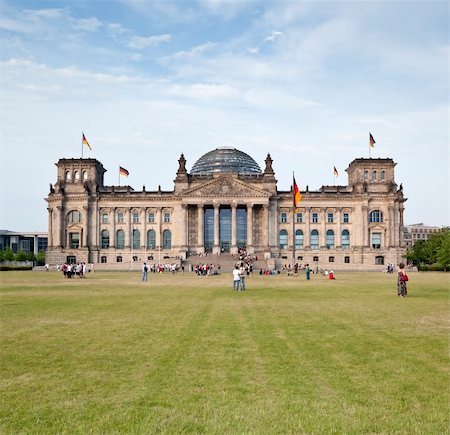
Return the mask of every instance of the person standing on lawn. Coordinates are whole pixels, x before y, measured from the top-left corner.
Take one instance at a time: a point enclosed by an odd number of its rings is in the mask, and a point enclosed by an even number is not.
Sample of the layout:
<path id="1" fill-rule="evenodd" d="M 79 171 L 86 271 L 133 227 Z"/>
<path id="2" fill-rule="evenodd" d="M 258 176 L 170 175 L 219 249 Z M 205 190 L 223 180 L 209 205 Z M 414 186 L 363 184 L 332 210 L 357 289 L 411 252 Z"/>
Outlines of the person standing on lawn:
<path id="1" fill-rule="evenodd" d="M 398 270 L 397 291 L 397 295 L 400 297 L 405 297 L 407 294 L 407 287 L 406 282 L 408 281 L 408 277 L 404 269 L 405 269 L 405 264 L 401 262 L 398 266 Z"/>

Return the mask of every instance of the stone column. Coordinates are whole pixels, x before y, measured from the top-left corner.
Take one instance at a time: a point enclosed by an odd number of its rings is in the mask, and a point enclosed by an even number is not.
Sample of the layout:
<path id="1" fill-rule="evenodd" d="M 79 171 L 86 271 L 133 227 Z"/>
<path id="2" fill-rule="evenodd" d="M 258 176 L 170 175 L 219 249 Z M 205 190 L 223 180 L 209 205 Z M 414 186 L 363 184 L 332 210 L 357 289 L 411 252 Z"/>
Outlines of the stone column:
<path id="1" fill-rule="evenodd" d="M 247 204 L 247 250 L 250 254 L 254 252 L 253 247 L 253 204 Z"/>
<path id="2" fill-rule="evenodd" d="M 57 210 L 56 215 L 56 246 L 59 247 L 64 247 L 65 245 L 64 235 L 65 233 L 64 222 L 63 211 L 63 207 L 61 206 L 57 206 L 56 209 Z"/>
<path id="3" fill-rule="evenodd" d="M 321 213 L 321 229 L 320 234 L 321 232 L 319 243 L 319 248 L 323 248 L 322 247 L 326 248 L 326 231 L 327 215 L 326 208 L 322 208 Z"/>
<path id="4" fill-rule="evenodd" d="M 49 208 L 48 209 L 48 247 L 51 248 L 53 247 L 53 209 Z"/>
<path id="5" fill-rule="evenodd" d="M 399 207 L 399 220 L 398 233 L 399 231 L 398 238 L 398 246 L 403 247 L 404 247 L 403 233 L 404 221 L 404 208 L 402 203 Z"/>
<path id="6" fill-rule="evenodd" d="M 162 248 L 162 241 L 163 243 L 162 236 L 162 207 L 158 208 L 158 230 L 156 233 L 156 246 L 159 246 L 160 251 Z"/>
<path id="7" fill-rule="evenodd" d="M 90 234 L 89 227 L 89 207 L 87 206 L 83 206 L 83 212 L 84 210 L 83 216 L 82 235 L 81 246 L 79 247 L 88 247 L 88 243 Z"/>
<path id="8" fill-rule="evenodd" d="M 199 204 L 197 206 L 197 241 L 198 249 L 202 254 L 204 251 L 204 210 L 203 205 Z"/>
<path id="9" fill-rule="evenodd" d="M 263 235 L 262 233 L 263 250 L 265 251 L 269 251 L 269 205 L 265 203 L 262 207 L 263 214 L 262 221 L 262 229 Z"/>
<path id="10" fill-rule="evenodd" d="M 129 208 L 126 210 L 127 216 L 127 230 L 125 233 L 125 248 L 131 248 L 132 244 L 132 235 L 131 230 L 132 232 L 131 223 L 131 208 Z"/>
<path id="11" fill-rule="evenodd" d="M 368 231 L 369 233 L 368 224 L 368 206 L 364 206 L 360 209 L 362 210 L 362 214 L 361 216 L 362 220 L 362 224 L 363 238 L 362 236 L 363 243 L 363 247 L 367 247 L 370 245 L 369 236 Z"/>
<path id="12" fill-rule="evenodd" d="M 116 209 L 114 206 L 112 209 L 112 227 L 110 237 L 110 247 L 116 248 Z"/>
<path id="13" fill-rule="evenodd" d="M 389 224 L 387 234 L 386 246 L 389 247 L 394 246 L 393 239 L 393 234 L 394 226 L 393 228 L 394 222 L 394 208 L 392 205 L 388 207 L 389 219 Z"/>
<path id="14" fill-rule="evenodd" d="M 220 207 L 218 204 L 214 204 L 214 237 L 213 254 L 220 254 L 219 225 L 219 221 L 220 217 L 219 213 L 220 211 Z"/>
<path id="15" fill-rule="evenodd" d="M 189 208 L 187 204 L 183 204 L 181 205 L 182 211 L 182 235 L 183 233 L 182 239 L 180 245 L 180 249 L 184 251 L 186 251 L 187 250 L 188 242 L 189 224 L 188 219 L 188 208 Z"/>
<path id="16" fill-rule="evenodd" d="M 237 205 L 235 204 L 231 204 L 231 246 L 230 253 L 235 254 L 237 253 L 237 228 L 236 215 Z"/>
<path id="17" fill-rule="evenodd" d="M 146 252 L 147 246 L 147 208 L 145 207 L 142 208 L 143 218 L 142 226 L 143 236 L 143 242 L 142 247 L 143 245 L 144 252 Z"/>
<path id="18" fill-rule="evenodd" d="M 342 247 L 342 220 L 342 207 L 338 207 L 336 213 L 336 218 L 335 216 L 336 222 L 335 245 L 335 249 L 338 246 Z"/>
<path id="19" fill-rule="evenodd" d="M 304 247 L 310 249 L 310 235 L 311 231 L 310 227 L 311 221 L 311 208 L 306 206 L 305 211 L 305 226 L 304 243 Z"/>

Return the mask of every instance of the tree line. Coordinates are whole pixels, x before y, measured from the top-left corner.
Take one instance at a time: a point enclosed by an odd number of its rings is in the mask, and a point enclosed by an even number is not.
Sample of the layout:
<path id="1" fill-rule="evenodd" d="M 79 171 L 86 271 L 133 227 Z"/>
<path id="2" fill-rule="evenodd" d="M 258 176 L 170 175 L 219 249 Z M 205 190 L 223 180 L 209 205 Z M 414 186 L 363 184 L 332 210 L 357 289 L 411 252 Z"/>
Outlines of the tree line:
<path id="1" fill-rule="evenodd" d="M 0 251 L 0 262 L 9 261 L 30 261 L 35 262 L 39 265 L 45 264 L 45 252 L 43 251 L 38 252 L 36 255 L 32 252 L 25 252 L 21 250 L 16 253 L 13 252 L 9 247 L 4 250 Z"/>
<path id="2" fill-rule="evenodd" d="M 450 270 L 450 228 L 445 228 L 440 231 L 431 235 L 428 240 L 417 240 L 413 247 L 408 250 L 406 256 L 407 261 L 422 270 L 441 270 L 446 271 Z"/>

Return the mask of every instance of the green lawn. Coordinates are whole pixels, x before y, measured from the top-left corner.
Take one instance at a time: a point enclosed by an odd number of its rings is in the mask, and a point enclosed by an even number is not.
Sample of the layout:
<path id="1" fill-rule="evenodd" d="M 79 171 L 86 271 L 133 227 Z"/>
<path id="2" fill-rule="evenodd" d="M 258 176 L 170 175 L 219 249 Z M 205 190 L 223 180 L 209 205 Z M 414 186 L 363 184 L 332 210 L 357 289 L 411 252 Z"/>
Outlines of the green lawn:
<path id="1" fill-rule="evenodd" d="M 59 272 L 1 272 L 1 382 L 0 433 L 217 433 L 394 434 L 449 434 L 449 324 L 449 275 L 434 273 L 410 273 L 408 298 L 401 299 L 396 296 L 396 276 L 379 273 L 338 274 L 336 282 L 314 275 L 309 283 L 303 277 L 257 276 L 247 279 L 248 292 L 231 291 L 231 274 L 212 277 L 197 277 L 193 275 L 149 274 L 149 282 L 143 284 L 138 273 L 94 273 L 86 279 L 64 280 Z"/>

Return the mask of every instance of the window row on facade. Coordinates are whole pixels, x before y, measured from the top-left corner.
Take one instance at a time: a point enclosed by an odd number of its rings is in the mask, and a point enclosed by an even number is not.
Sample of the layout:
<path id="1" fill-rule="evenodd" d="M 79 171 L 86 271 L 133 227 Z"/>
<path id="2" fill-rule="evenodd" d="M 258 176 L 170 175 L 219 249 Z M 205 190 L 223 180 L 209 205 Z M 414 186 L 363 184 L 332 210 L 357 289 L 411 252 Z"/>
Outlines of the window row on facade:
<path id="1" fill-rule="evenodd" d="M 383 215 L 382 211 L 378 210 L 374 210 L 369 213 L 369 223 L 379 222 L 383 222 Z M 327 223 L 332 223 L 336 222 L 335 212 L 326 212 L 325 218 Z M 310 223 L 320 223 L 320 212 L 311 212 Z M 280 219 L 279 219 L 281 223 L 288 223 L 290 214 L 289 212 L 284 212 L 284 211 L 280 213 Z M 302 212 L 297 212 L 295 215 L 295 223 L 305 223 L 304 213 Z M 343 212 L 341 222 L 344 223 L 350 223 L 350 214 L 347 212 Z"/>
<path id="2" fill-rule="evenodd" d="M 77 210 L 73 210 L 68 213 L 68 223 L 80 223 L 82 220 L 82 213 Z M 114 213 L 116 223 L 125 223 L 125 219 L 126 213 L 122 211 L 118 211 Z M 135 224 L 140 223 L 142 219 L 141 216 L 141 212 L 135 211 L 131 213 L 131 222 Z M 157 223 L 157 212 L 147 212 L 147 223 Z M 100 221 L 102 224 L 106 224 L 110 223 L 110 213 L 102 212 L 100 215 Z M 168 211 L 164 211 L 162 214 L 162 221 L 165 223 L 171 223 L 172 217 L 172 213 Z"/>
<path id="3" fill-rule="evenodd" d="M 309 247 L 312 249 L 320 249 L 319 230 L 313 229 L 310 233 L 310 240 Z M 289 235 L 287 230 L 282 229 L 279 233 L 279 249 L 288 249 L 289 245 Z M 327 230 L 326 232 L 325 245 L 327 249 L 334 249 L 336 246 L 336 240 L 334 230 Z M 341 232 L 340 245 L 342 249 L 350 249 L 350 233 L 346 228 Z M 304 249 L 304 234 L 302 230 L 295 230 L 295 249 Z M 371 247 L 375 249 L 381 249 L 382 241 L 381 233 L 373 232 L 371 235 Z"/>

